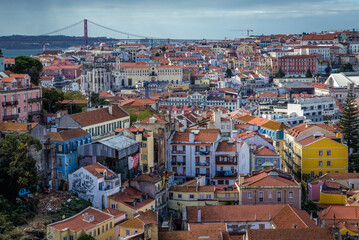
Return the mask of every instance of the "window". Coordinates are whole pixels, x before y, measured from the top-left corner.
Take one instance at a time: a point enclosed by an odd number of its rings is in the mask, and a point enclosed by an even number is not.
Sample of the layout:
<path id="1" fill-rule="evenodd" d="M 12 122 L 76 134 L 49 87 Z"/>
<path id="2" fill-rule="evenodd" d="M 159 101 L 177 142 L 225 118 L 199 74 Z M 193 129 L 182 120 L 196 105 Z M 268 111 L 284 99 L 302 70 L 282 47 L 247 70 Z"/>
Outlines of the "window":
<path id="1" fill-rule="evenodd" d="M 173 199 L 173 193 L 171 191 L 169 194 L 169 199 Z"/>
<path id="2" fill-rule="evenodd" d="M 98 228 L 98 235 L 100 235 L 101 231 L 100 233 L 100 228 Z"/>
<path id="3" fill-rule="evenodd" d="M 323 161 L 319 161 L 318 166 L 321 166 L 319 167 L 323 166 Z"/>
<path id="4" fill-rule="evenodd" d="M 62 145 L 58 145 L 58 151 L 61 152 L 62 152 Z"/>
<path id="5" fill-rule="evenodd" d="M 57 159 L 57 164 L 58 166 L 62 166 L 62 159 L 60 158 Z"/>
<path id="6" fill-rule="evenodd" d="M 327 161 L 327 166 L 331 166 L 331 161 Z"/>
<path id="7" fill-rule="evenodd" d="M 207 194 L 206 197 L 207 199 L 211 199 L 211 195 L 209 194 Z"/>
<path id="8" fill-rule="evenodd" d="M 199 194 L 199 199 L 202 200 L 204 199 L 204 195 L 202 193 L 200 196 Z"/>
<path id="9" fill-rule="evenodd" d="M 323 156 L 323 151 L 321 150 L 319 150 L 319 156 Z"/>
<path id="10" fill-rule="evenodd" d="M 147 160 L 147 155 L 143 155 L 143 160 Z"/>
<path id="11" fill-rule="evenodd" d="M 200 147 L 199 146 L 195 146 L 195 152 L 199 152 L 200 151 Z"/>
<path id="12" fill-rule="evenodd" d="M 117 209 L 117 204 L 115 203 L 111 203 L 111 208 L 113 209 Z"/>
<path id="13" fill-rule="evenodd" d="M 259 224 L 259 229 L 265 229 L 265 224 Z"/>
<path id="14" fill-rule="evenodd" d="M 106 224 L 106 231 L 108 231 L 108 224 Z"/>
<path id="15" fill-rule="evenodd" d="M 102 233 L 104 233 L 104 224 L 102 227 Z"/>
<path id="16" fill-rule="evenodd" d="M 271 199 L 274 197 L 271 195 L 273 195 L 271 191 L 269 192 L 268 193 L 268 198 Z"/>
<path id="17" fill-rule="evenodd" d="M 194 199 L 194 194 L 190 194 L 189 197 L 190 199 Z"/>
<path id="18" fill-rule="evenodd" d="M 96 230 L 93 230 L 93 236 L 96 237 Z"/>
<path id="19" fill-rule="evenodd" d="M 331 156 L 331 150 L 327 150 L 327 156 Z"/>
<path id="20" fill-rule="evenodd" d="M 63 237 L 63 240 L 67 240 L 67 237 Z"/>
<path id="21" fill-rule="evenodd" d="M 112 222 L 110 222 L 110 230 L 112 227 Z"/>
<path id="22" fill-rule="evenodd" d="M 276 142 L 276 147 L 279 147 L 280 146 L 280 142 Z"/>
<path id="23" fill-rule="evenodd" d="M 289 192 L 288 197 L 289 198 L 293 198 L 294 195 L 293 192 Z"/>
<path id="24" fill-rule="evenodd" d="M 319 177 L 323 175 L 323 172 L 321 171 L 319 171 Z"/>
<path id="25" fill-rule="evenodd" d="M 177 198 L 180 199 L 182 199 L 182 194 L 177 194 Z"/>
<path id="26" fill-rule="evenodd" d="M 259 201 L 262 202 L 263 202 L 263 197 L 264 193 L 263 192 L 259 192 Z"/>
<path id="27" fill-rule="evenodd" d="M 313 177 L 314 179 L 315 173 L 314 175 L 314 171 L 311 171 L 310 175 L 312 179 Z"/>
<path id="28" fill-rule="evenodd" d="M 72 158 L 70 157 L 69 157 L 69 162 L 70 166 L 72 162 Z"/>
<path id="29" fill-rule="evenodd" d="M 252 192 L 247 192 L 247 197 L 248 199 L 252 199 Z"/>
<path id="30" fill-rule="evenodd" d="M 277 201 L 280 202 L 281 202 L 281 192 L 277 192 Z"/>
<path id="31" fill-rule="evenodd" d="M 128 229 L 126 229 L 126 236 L 129 236 L 130 234 L 130 230 Z"/>

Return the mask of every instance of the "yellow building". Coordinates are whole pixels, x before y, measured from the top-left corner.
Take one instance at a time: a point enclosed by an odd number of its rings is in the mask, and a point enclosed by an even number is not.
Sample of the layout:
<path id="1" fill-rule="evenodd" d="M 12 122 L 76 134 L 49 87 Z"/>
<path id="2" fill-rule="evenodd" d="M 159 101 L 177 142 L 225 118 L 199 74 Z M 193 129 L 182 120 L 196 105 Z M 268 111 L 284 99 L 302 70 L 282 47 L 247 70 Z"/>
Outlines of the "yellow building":
<path id="1" fill-rule="evenodd" d="M 47 239 L 52 240 L 75 240 L 79 238 L 84 235 L 88 235 L 92 236 L 96 239 L 101 240 L 114 240 L 114 217 L 112 215 L 92 207 L 88 207 L 88 208 L 73 216 L 64 220 L 47 225 Z"/>
<path id="2" fill-rule="evenodd" d="M 108 204 L 111 208 L 119 210 L 127 213 L 129 219 L 133 218 L 136 214 L 147 211 L 148 210 L 154 210 L 155 208 L 155 199 L 152 198 L 147 195 L 149 194 L 136 190 L 137 189 L 131 187 L 127 187 L 123 192 L 120 192 L 112 195 L 108 197 Z"/>
<path id="3" fill-rule="evenodd" d="M 301 167 L 301 175 L 309 175 L 311 179 L 317 176 L 322 176 L 323 174 L 332 172 L 339 173 L 344 173 L 348 171 L 348 150 L 347 146 L 339 142 L 341 138 L 328 138 L 328 137 L 312 135 L 299 141 L 294 143 L 294 162 Z"/>
<path id="4" fill-rule="evenodd" d="M 125 237 L 137 234 L 144 233 L 146 224 L 157 224 L 157 212 L 156 212 L 152 210 L 149 210 L 145 212 L 140 214 L 133 218 L 119 224 L 120 232 L 120 237 L 126 238 Z"/>
<path id="5" fill-rule="evenodd" d="M 346 194 L 342 192 L 337 192 L 339 193 L 321 191 L 320 194 L 320 201 L 318 201 L 322 204 L 328 204 L 345 205 L 346 203 Z"/>
<path id="6" fill-rule="evenodd" d="M 219 205 L 235 205 L 239 200 L 239 194 L 238 189 L 232 186 L 226 186 L 224 187 L 216 186 L 215 197 L 215 199 L 217 199 L 219 203 Z"/>
<path id="7" fill-rule="evenodd" d="M 181 211 L 183 206 L 200 206 L 215 205 L 219 205 L 218 201 L 215 197 L 215 186 L 213 185 L 202 186 L 190 185 L 186 185 L 184 186 L 173 186 L 169 189 L 169 193 L 168 208 L 173 211 L 177 211 L 177 212 Z"/>

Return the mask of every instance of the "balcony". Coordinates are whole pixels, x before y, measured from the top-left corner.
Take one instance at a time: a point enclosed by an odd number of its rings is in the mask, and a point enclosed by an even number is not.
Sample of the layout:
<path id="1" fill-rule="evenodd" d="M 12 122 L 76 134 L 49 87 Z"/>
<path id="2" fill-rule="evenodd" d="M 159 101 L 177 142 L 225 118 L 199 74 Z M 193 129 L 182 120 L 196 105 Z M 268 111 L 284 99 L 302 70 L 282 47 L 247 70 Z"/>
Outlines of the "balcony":
<path id="1" fill-rule="evenodd" d="M 195 155 L 199 155 L 203 156 L 206 155 L 210 155 L 210 151 L 197 151 L 196 150 Z"/>
<path id="2" fill-rule="evenodd" d="M 37 115 L 41 114 L 41 111 L 39 110 L 37 111 L 33 111 L 29 112 L 29 115 Z"/>
<path id="3" fill-rule="evenodd" d="M 29 98 L 28 101 L 30 103 L 41 101 L 42 101 L 42 98 L 41 97 L 38 97 L 34 98 Z"/>
<path id="4" fill-rule="evenodd" d="M 14 114 L 12 115 L 8 115 L 3 117 L 3 121 L 12 120 L 16 120 L 19 116 L 19 114 Z"/>
<path id="5" fill-rule="evenodd" d="M 2 106 L 13 106 L 18 104 L 18 101 L 16 100 L 14 101 L 7 101 L 2 103 Z"/>
<path id="6" fill-rule="evenodd" d="M 186 164 L 186 162 L 184 162 L 172 161 L 172 163 L 171 161 L 172 165 L 177 166 L 185 166 Z"/>
<path id="7" fill-rule="evenodd" d="M 208 162 L 202 163 L 204 162 L 196 162 L 196 164 L 194 165 L 199 166 L 210 166 L 210 163 Z"/>
<path id="8" fill-rule="evenodd" d="M 112 174 L 114 175 L 104 176 L 105 181 L 106 180 L 114 180 L 119 179 L 119 175 L 117 174 Z"/>
<path id="9" fill-rule="evenodd" d="M 177 150 L 173 150 L 172 153 L 173 154 L 186 154 L 186 152 L 182 150 L 181 151 Z"/>

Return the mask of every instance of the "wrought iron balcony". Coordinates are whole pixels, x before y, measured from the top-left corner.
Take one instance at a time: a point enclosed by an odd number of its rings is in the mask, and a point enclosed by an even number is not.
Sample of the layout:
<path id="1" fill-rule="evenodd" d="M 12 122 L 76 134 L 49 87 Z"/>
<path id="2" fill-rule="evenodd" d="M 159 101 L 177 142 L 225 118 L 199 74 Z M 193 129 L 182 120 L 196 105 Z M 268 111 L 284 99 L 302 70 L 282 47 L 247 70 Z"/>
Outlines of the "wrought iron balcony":
<path id="1" fill-rule="evenodd" d="M 6 101 L 2 103 L 2 106 L 11 106 L 19 104 L 18 103 L 18 101 L 16 100 L 14 101 Z"/>
<path id="2" fill-rule="evenodd" d="M 3 117 L 4 122 L 5 121 L 10 120 L 14 120 L 18 118 L 19 116 L 19 114 L 13 114 L 11 115 L 7 115 Z"/>
<path id="3" fill-rule="evenodd" d="M 42 98 L 41 97 L 38 97 L 34 98 L 29 98 L 28 101 L 30 103 L 41 101 L 42 101 Z"/>

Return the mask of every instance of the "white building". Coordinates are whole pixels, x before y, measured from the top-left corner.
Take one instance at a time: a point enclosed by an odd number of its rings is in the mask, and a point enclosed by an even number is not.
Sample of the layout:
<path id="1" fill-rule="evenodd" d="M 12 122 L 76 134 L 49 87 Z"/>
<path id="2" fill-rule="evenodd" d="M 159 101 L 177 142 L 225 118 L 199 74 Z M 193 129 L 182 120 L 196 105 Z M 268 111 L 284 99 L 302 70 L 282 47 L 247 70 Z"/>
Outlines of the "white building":
<path id="1" fill-rule="evenodd" d="M 107 197 L 116 193 L 120 191 L 121 183 L 121 178 L 119 174 L 116 174 L 112 171 L 99 163 L 95 163 L 81 168 L 69 175 L 69 190 L 73 192 L 78 194 L 78 196 L 86 200 L 91 202 L 93 206 L 100 209 L 107 208 Z"/>
<path id="2" fill-rule="evenodd" d="M 81 76 L 81 90 L 84 92 L 94 92 L 98 93 L 102 91 L 107 91 L 112 89 L 112 70 L 110 66 L 106 64 L 104 59 L 100 58 L 98 58 L 95 62 L 95 66 L 89 70 L 84 70 L 84 71 Z"/>

